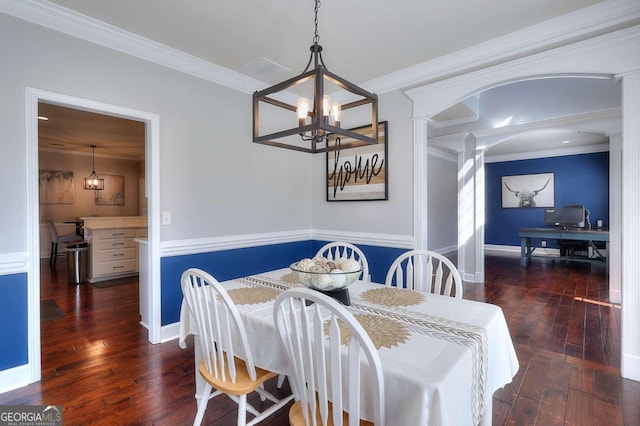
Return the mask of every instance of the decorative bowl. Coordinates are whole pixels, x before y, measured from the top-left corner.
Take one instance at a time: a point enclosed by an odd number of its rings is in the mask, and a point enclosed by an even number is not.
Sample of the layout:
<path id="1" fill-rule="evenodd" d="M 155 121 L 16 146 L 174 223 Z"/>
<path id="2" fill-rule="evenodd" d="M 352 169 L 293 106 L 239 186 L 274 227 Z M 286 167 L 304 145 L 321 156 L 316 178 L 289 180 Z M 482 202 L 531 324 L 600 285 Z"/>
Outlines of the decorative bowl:
<path id="1" fill-rule="evenodd" d="M 330 270 L 330 272 L 321 272 L 311 271 L 299 264 L 304 261 L 299 261 L 290 265 L 291 270 L 298 282 L 307 287 L 324 292 L 334 291 L 344 289 L 358 279 L 362 271 L 361 267 L 358 263 L 358 269 L 347 272 L 337 268 Z"/>

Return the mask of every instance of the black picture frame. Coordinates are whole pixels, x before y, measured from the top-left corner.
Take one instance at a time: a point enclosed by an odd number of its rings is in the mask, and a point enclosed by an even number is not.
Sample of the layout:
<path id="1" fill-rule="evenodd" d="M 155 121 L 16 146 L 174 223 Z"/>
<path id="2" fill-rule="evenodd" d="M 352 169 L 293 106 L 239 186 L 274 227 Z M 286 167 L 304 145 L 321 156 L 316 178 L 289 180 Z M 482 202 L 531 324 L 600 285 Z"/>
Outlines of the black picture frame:
<path id="1" fill-rule="evenodd" d="M 388 121 L 378 122 L 378 143 L 370 145 L 327 152 L 326 159 L 327 192 L 326 197 L 326 202 L 343 201 L 369 201 L 388 200 Z M 350 130 L 363 134 L 371 133 L 371 126 L 362 126 Z"/>
<path id="2" fill-rule="evenodd" d="M 501 180 L 502 202 L 502 208 L 517 208 L 554 207 L 555 202 L 554 185 L 555 187 L 554 173 L 537 173 L 534 174 L 502 176 Z"/>

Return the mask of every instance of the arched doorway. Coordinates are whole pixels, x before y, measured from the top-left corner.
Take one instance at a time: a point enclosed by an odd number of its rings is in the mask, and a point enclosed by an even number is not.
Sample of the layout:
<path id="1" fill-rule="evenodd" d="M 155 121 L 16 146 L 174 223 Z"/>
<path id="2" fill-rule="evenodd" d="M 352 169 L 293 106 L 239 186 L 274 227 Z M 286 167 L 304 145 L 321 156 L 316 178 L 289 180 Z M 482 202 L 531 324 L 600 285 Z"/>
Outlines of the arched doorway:
<path id="1" fill-rule="evenodd" d="M 636 54 L 640 32 L 636 27 L 632 34 L 625 30 L 547 51 L 498 65 L 491 66 L 404 92 L 413 100 L 414 130 L 414 146 L 415 200 L 414 217 L 419 218 L 414 229 L 414 237 L 417 248 L 425 248 L 428 240 L 426 225 L 428 221 L 427 199 L 428 195 L 426 151 L 427 139 L 427 122 L 433 116 L 470 95 L 484 89 L 537 76 L 560 76 L 579 75 L 621 77 L 623 98 L 621 136 L 616 136 L 622 148 L 615 150 L 615 158 L 620 160 L 621 178 L 619 184 L 621 195 L 621 221 L 611 223 L 612 247 L 610 269 L 610 282 L 620 281 L 625 300 L 622 309 L 622 345 L 623 349 L 621 370 L 623 377 L 640 380 L 640 340 L 637 326 L 640 322 L 640 289 L 636 288 L 631 277 L 640 276 L 640 266 L 631 257 L 640 250 L 638 215 L 637 197 L 632 192 L 640 177 L 640 173 L 632 162 L 640 158 L 640 123 L 637 119 L 640 109 L 640 57 Z M 466 248 L 477 264 L 478 255 L 481 250 L 483 229 L 479 229 Z M 473 170 L 474 188 L 478 187 L 478 176 Z M 482 210 L 475 205 L 474 217 Z M 618 155 L 624 149 L 625 156 Z M 625 248 L 624 252 L 615 246 Z"/>

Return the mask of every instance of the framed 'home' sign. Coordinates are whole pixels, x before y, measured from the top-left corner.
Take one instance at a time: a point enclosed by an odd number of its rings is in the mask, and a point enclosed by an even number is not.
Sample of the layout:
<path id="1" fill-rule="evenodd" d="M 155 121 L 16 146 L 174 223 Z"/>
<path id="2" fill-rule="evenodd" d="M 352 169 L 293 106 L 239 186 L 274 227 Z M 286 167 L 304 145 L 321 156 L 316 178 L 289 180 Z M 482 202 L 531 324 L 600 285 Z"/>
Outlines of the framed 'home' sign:
<path id="1" fill-rule="evenodd" d="M 327 152 L 327 201 L 355 201 L 388 200 L 388 164 L 387 160 L 388 122 L 384 121 L 378 124 L 378 143 L 365 146 Z M 358 133 L 371 135 L 371 126 L 365 126 L 350 130 Z M 344 139 L 342 143 L 349 143 L 353 139 Z"/>

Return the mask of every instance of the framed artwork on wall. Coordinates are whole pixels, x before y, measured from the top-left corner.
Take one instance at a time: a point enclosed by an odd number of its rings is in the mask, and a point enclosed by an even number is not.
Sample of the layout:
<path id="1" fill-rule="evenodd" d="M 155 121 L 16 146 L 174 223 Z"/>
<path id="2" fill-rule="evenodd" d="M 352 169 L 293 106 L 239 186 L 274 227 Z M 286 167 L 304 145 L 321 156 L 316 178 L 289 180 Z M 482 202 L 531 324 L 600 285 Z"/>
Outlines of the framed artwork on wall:
<path id="1" fill-rule="evenodd" d="M 124 176 L 120 175 L 113 175 L 101 174 L 100 177 L 104 179 L 104 190 L 95 191 L 95 205 L 124 205 Z"/>
<path id="2" fill-rule="evenodd" d="M 74 182 L 73 171 L 39 170 L 39 200 L 40 204 L 74 204 Z"/>
<path id="3" fill-rule="evenodd" d="M 502 208 L 522 208 L 545 207 L 554 207 L 554 173 L 542 173 L 537 174 L 502 176 Z"/>
<path id="4" fill-rule="evenodd" d="M 378 143 L 371 145 L 327 152 L 326 160 L 327 166 L 327 190 L 326 201 L 357 201 L 388 200 L 388 151 L 387 147 L 388 137 L 388 121 L 378 123 Z M 371 126 L 364 126 L 350 130 L 363 134 L 371 134 Z M 348 143 L 350 139 L 343 142 Z"/>

